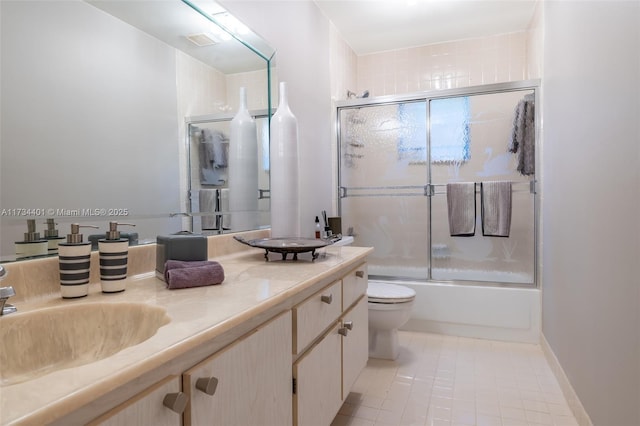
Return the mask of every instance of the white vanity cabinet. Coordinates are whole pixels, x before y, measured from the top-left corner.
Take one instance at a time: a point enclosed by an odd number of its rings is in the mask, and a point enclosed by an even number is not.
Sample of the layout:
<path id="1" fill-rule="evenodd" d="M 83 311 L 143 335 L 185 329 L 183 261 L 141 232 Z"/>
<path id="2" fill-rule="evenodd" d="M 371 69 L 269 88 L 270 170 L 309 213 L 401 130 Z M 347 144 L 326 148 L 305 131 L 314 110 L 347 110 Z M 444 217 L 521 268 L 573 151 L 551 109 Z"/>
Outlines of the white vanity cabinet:
<path id="1" fill-rule="evenodd" d="M 293 401 L 294 426 L 329 425 L 347 396 L 354 382 L 366 364 L 368 357 L 368 315 L 366 293 L 367 277 L 366 264 L 362 264 L 341 279 L 315 294 L 293 309 L 293 317 L 296 340 L 294 347 L 296 359 L 293 365 L 293 375 L 295 386 Z M 329 294 L 333 295 L 332 303 L 339 298 L 340 302 L 339 310 L 327 303 Z M 315 325 L 306 325 L 314 322 L 307 318 L 315 318 Z M 309 334 L 312 327 L 319 331 Z M 306 346 L 306 342 L 311 342 L 310 346 Z"/>
<path id="2" fill-rule="evenodd" d="M 183 390 L 189 397 L 189 404 L 184 415 L 184 426 L 219 425 L 245 425 L 286 426 L 292 424 L 292 391 L 291 374 L 292 352 L 291 311 L 286 311 L 255 330 L 251 333 L 211 356 L 183 374 Z"/>
<path id="3" fill-rule="evenodd" d="M 219 286 L 192 288 L 164 294 L 165 285 L 151 275 L 128 280 L 126 292 L 110 297 L 109 303 L 147 304 L 164 309 L 171 320 L 148 339 L 102 360 L 43 375 L 15 385 L 0 398 L 2 424 L 48 424 L 52 426 L 85 425 L 128 426 L 132 425 L 179 426 L 221 425 L 256 426 L 330 425 L 366 362 L 368 353 L 368 324 L 366 300 L 367 276 L 366 257 L 374 249 L 367 247 L 327 247 L 325 256 L 314 262 L 275 262 L 264 264 L 262 252 L 247 249 L 221 257 L 227 271 L 226 282 Z M 23 310 L 36 310 L 45 304 L 62 305 L 57 294 L 46 292 L 23 302 Z M 99 302 L 104 295 L 94 288 L 89 303 Z M 52 262 L 51 267 L 57 270 L 57 262 Z"/>
<path id="4" fill-rule="evenodd" d="M 187 403 L 187 396 L 181 392 L 180 376 L 171 376 L 126 402 L 114 408 L 88 424 L 88 426 L 119 426 L 142 425 L 167 426 L 180 426 L 182 422 L 182 413 Z"/>

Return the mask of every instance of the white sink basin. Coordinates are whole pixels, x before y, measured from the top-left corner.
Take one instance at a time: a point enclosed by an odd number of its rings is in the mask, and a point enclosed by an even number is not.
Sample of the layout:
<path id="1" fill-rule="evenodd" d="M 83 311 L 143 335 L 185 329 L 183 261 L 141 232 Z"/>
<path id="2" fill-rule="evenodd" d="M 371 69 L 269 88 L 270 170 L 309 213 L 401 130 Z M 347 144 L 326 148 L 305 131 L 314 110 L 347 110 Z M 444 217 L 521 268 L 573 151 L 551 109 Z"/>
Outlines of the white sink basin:
<path id="1" fill-rule="evenodd" d="M 20 312 L 0 317 L 0 385 L 5 386 L 25 381 L 58 370 L 90 363 L 110 356 L 126 348 L 142 342 L 153 336 L 160 327 L 171 322 L 164 309 L 140 303 L 85 303 L 48 308 L 22 313 Z"/>

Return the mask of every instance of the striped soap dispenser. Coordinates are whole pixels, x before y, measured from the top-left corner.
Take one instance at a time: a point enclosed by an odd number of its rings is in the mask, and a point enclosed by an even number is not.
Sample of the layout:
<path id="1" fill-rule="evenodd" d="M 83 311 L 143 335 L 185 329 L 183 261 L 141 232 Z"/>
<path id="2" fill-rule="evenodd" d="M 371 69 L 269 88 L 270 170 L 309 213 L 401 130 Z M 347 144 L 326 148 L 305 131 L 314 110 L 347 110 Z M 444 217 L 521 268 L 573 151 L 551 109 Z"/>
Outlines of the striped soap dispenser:
<path id="1" fill-rule="evenodd" d="M 90 268 L 91 242 L 83 242 L 83 235 L 79 231 L 81 227 L 99 228 L 97 226 L 87 225 L 80 225 L 75 223 L 71 225 L 71 233 L 67 234 L 66 241 L 58 244 L 59 271 L 61 294 L 64 299 L 77 298 L 87 296 L 90 278 Z"/>
<path id="2" fill-rule="evenodd" d="M 111 221 L 105 238 L 98 241 L 101 289 L 103 293 L 115 293 L 124 291 L 127 274 L 128 252 L 129 240 L 125 238 L 120 238 L 120 233 L 118 229 L 118 225 L 136 226 L 133 224 Z"/>

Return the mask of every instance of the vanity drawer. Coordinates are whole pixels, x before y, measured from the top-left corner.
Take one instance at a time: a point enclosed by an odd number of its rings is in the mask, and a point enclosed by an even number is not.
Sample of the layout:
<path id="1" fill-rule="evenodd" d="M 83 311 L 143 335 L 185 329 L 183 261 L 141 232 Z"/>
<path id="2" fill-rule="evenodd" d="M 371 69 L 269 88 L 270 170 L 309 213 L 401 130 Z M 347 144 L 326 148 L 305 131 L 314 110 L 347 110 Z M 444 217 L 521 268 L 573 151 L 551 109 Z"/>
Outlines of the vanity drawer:
<path id="1" fill-rule="evenodd" d="M 366 294 L 368 282 L 367 264 L 364 263 L 359 266 L 347 274 L 343 279 L 343 312 L 350 308 L 361 295 Z"/>
<path id="2" fill-rule="evenodd" d="M 310 297 L 300 304 L 293 308 L 294 353 L 299 354 L 328 327 L 340 317 L 342 310 L 342 281 L 337 281 Z"/>

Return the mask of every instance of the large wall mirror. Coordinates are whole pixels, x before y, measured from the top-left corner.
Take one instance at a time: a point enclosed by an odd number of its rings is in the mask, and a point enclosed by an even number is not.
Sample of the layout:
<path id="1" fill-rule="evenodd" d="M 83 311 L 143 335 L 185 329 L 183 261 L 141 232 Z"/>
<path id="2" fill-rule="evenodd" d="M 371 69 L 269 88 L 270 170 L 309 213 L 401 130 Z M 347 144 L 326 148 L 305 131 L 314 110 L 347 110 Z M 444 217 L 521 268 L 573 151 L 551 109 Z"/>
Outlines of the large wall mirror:
<path id="1" fill-rule="evenodd" d="M 270 82 L 273 78 L 274 49 L 213 1 L 172 0 L 156 1 L 117 0 L 55 1 L 0 1 L 1 36 L 0 261 L 15 260 L 15 242 L 24 240 L 28 219 L 35 219 L 37 232 L 44 238 L 47 218 L 53 218 L 60 238 L 69 233 L 71 222 L 99 227 L 81 229 L 86 241 L 92 235 L 105 235 L 109 221 L 136 224 L 135 228 L 121 225 L 121 232 L 135 235 L 138 243 L 155 242 L 156 236 L 187 230 L 201 233 L 203 229 L 192 217 L 219 217 L 222 212 L 201 211 L 193 202 L 192 174 L 194 125 L 201 129 L 218 127 L 223 134 L 238 105 L 240 87 L 246 89 L 248 106 L 258 119 L 268 123 L 271 101 Z M 256 227 L 268 225 L 268 204 L 261 202 L 256 223 Z M 204 183 L 202 188 L 225 190 L 224 182 Z M 261 190 L 268 190 L 268 180 L 261 183 Z M 266 172 L 263 162 L 259 162 L 260 173 Z M 195 123 L 193 117 L 204 118 L 204 122 Z M 222 226 L 222 231 L 240 230 Z"/>

